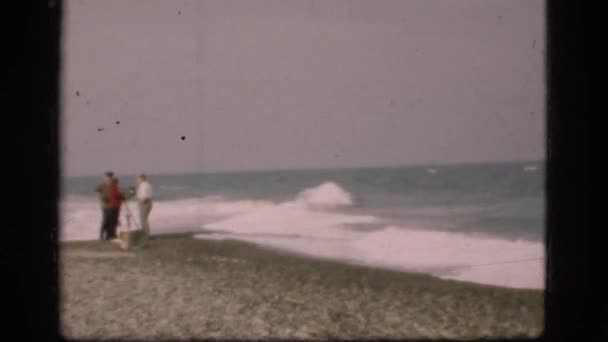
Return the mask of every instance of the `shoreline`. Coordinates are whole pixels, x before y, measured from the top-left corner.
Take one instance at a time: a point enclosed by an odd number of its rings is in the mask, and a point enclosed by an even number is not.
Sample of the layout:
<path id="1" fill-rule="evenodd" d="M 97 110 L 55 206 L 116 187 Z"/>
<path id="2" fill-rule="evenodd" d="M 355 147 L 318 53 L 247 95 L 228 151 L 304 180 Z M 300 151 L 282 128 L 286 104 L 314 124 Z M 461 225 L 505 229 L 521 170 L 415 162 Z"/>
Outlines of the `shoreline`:
<path id="1" fill-rule="evenodd" d="M 114 243 L 95 241 L 65 241 L 60 243 L 60 267 L 62 302 L 62 331 L 67 338 L 111 337 L 116 338 L 318 338 L 370 338 L 374 337 L 429 338 L 530 337 L 541 334 L 543 323 L 543 290 L 517 289 L 437 278 L 427 274 L 400 271 L 347 263 L 272 249 L 243 241 L 195 239 L 188 233 L 156 235 L 141 249 L 122 253 Z"/>
<path id="2" fill-rule="evenodd" d="M 292 255 L 298 257 L 321 261 L 330 261 L 345 265 L 350 265 L 373 268 L 373 269 L 384 270 L 413 274 L 420 274 L 432 276 L 437 279 L 461 282 L 477 285 L 490 286 L 503 288 L 544 291 L 545 285 L 539 287 L 533 286 L 514 286 L 500 285 L 490 282 L 476 281 L 463 278 L 445 276 L 445 277 L 422 270 L 415 270 L 393 265 L 382 265 L 371 262 L 367 262 L 359 260 L 350 259 L 346 257 L 334 257 L 318 255 L 296 250 L 286 247 L 248 240 L 236 237 L 232 237 L 232 234 L 210 231 L 203 231 L 194 233 L 182 233 L 189 234 L 195 239 L 211 241 L 235 241 L 251 245 L 281 254 Z M 542 262 L 544 272 L 544 264 L 546 261 L 544 257 L 539 258 L 531 258 L 523 260 L 507 261 L 492 263 L 483 263 L 476 265 L 461 267 L 464 269 L 469 269 L 473 268 L 507 264 L 516 264 L 522 262 Z M 497 240 L 496 236 L 486 235 L 472 235 L 447 231 L 439 231 L 441 232 L 488 239 Z M 519 239 L 513 241 L 526 243 L 543 244 L 543 241 L 532 241 Z M 215 237 L 205 238 L 204 235 L 220 235 Z M 452 268 L 448 266 L 444 269 Z M 512 242 L 510 239 L 506 241 Z"/>

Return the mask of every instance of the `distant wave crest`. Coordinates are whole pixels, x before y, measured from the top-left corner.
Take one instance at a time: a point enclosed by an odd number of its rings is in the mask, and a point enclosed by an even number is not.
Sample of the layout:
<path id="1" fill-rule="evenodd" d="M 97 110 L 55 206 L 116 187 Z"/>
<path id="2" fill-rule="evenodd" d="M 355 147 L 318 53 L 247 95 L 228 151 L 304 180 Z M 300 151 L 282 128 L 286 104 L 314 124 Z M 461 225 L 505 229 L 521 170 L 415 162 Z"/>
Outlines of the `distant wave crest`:
<path id="1" fill-rule="evenodd" d="M 299 193 L 295 198 L 296 203 L 301 203 L 311 207 L 332 208 L 355 205 L 354 196 L 336 183 L 332 182 L 325 182 L 318 186 L 306 189 Z"/>

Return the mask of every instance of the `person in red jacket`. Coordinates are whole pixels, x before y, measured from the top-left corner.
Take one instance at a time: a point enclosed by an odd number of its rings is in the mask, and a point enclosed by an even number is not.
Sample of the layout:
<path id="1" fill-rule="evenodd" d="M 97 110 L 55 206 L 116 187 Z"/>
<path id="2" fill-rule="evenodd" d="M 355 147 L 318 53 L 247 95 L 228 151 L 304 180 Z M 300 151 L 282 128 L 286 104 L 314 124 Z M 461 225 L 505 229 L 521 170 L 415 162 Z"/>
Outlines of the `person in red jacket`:
<path id="1" fill-rule="evenodd" d="M 124 198 L 121 193 L 119 187 L 119 182 L 117 178 L 113 177 L 110 182 L 108 189 L 108 198 L 109 216 L 107 224 L 106 230 L 108 234 L 108 239 L 113 239 L 117 238 L 117 227 L 119 223 L 119 218 L 121 205 Z"/>
<path id="2" fill-rule="evenodd" d="M 109 171 L 104 174 L 104 175 L 102 184 L 98 185 L 95 191 L 97 193 L 100 203 L 102 211 L 102 219 L 100 231 L 100 240 L 109 240 L 109 227 L 111 227 L 110 220 L 110 216 L 109 197 L 108 190 L 111 183 L 114 177 L 113 172 Z"/>

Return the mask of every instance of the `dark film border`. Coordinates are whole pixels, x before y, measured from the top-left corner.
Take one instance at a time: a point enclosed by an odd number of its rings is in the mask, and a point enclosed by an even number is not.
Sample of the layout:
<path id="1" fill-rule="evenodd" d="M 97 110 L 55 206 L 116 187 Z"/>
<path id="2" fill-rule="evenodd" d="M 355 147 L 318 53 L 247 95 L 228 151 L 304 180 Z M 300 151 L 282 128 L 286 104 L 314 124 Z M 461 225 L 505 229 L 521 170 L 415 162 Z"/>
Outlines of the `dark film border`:
<path id="1" fill-rule="evenodd" d="M 9 45 L 4 47 L 10 62 L 3 64 L 9 90 L 1 94 L 6 95 L 4 119 L 17 120 L 16 124 L 5 122 L 3 138 L 12 133 L 3 145 L 10 155 L 3 163 L 11 178 L 5 178 L 6 201 L 12 205 L 3 212 L 6 224 L 0 228 L 7 233 L 0 249 L 2 258 L 4 297 L 8 299 L 3 307 L 6 314 L 0 334 L 7 341 L 35 340 L 44 341 L 59 341 L 64 339 L 59 335 L 59 299 L 57 257 L 59 180 L 60 176 L 60 69 L 62 0 L 24 2 L 15 11 L 3 5 L 4 23 L 8 23 Z M 547 141 L 547 201 L 546 234 L 547 250 L 546 331 L 538 340 L 555 341 L 586 340 L 591 341 L 608 340 L 600 311 L 606 297 L 604 293 L 608 288 L 594 272 L 606 269 L 600 262 L 601 226 L 593 227 L 590 221 L 589 146 L 589 68 L 585 62 L 590 53 L 588 31 L 589 17 L 579 2 L 546 1 L 547 23 Z"/>

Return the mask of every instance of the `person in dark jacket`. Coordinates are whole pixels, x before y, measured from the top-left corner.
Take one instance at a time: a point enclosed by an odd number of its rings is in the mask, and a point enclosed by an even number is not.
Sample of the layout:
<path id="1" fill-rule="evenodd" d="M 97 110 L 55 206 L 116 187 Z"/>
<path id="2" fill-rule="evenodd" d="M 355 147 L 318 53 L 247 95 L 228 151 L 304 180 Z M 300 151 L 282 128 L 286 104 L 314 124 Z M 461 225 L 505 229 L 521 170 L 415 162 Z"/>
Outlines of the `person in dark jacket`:
<path id="1" fill-rule="evenodd" d="M 110 183 L 108 191 L 109 213 L 110 216 L 107 229 L 109 233 L 109 239 L 117 239 L 117 227 L 119 224 L 120 211 L 123 199 L 124 199 L 122 194 L 119 188 L 119 182 L 117 178 L 113 177 Z"/>

